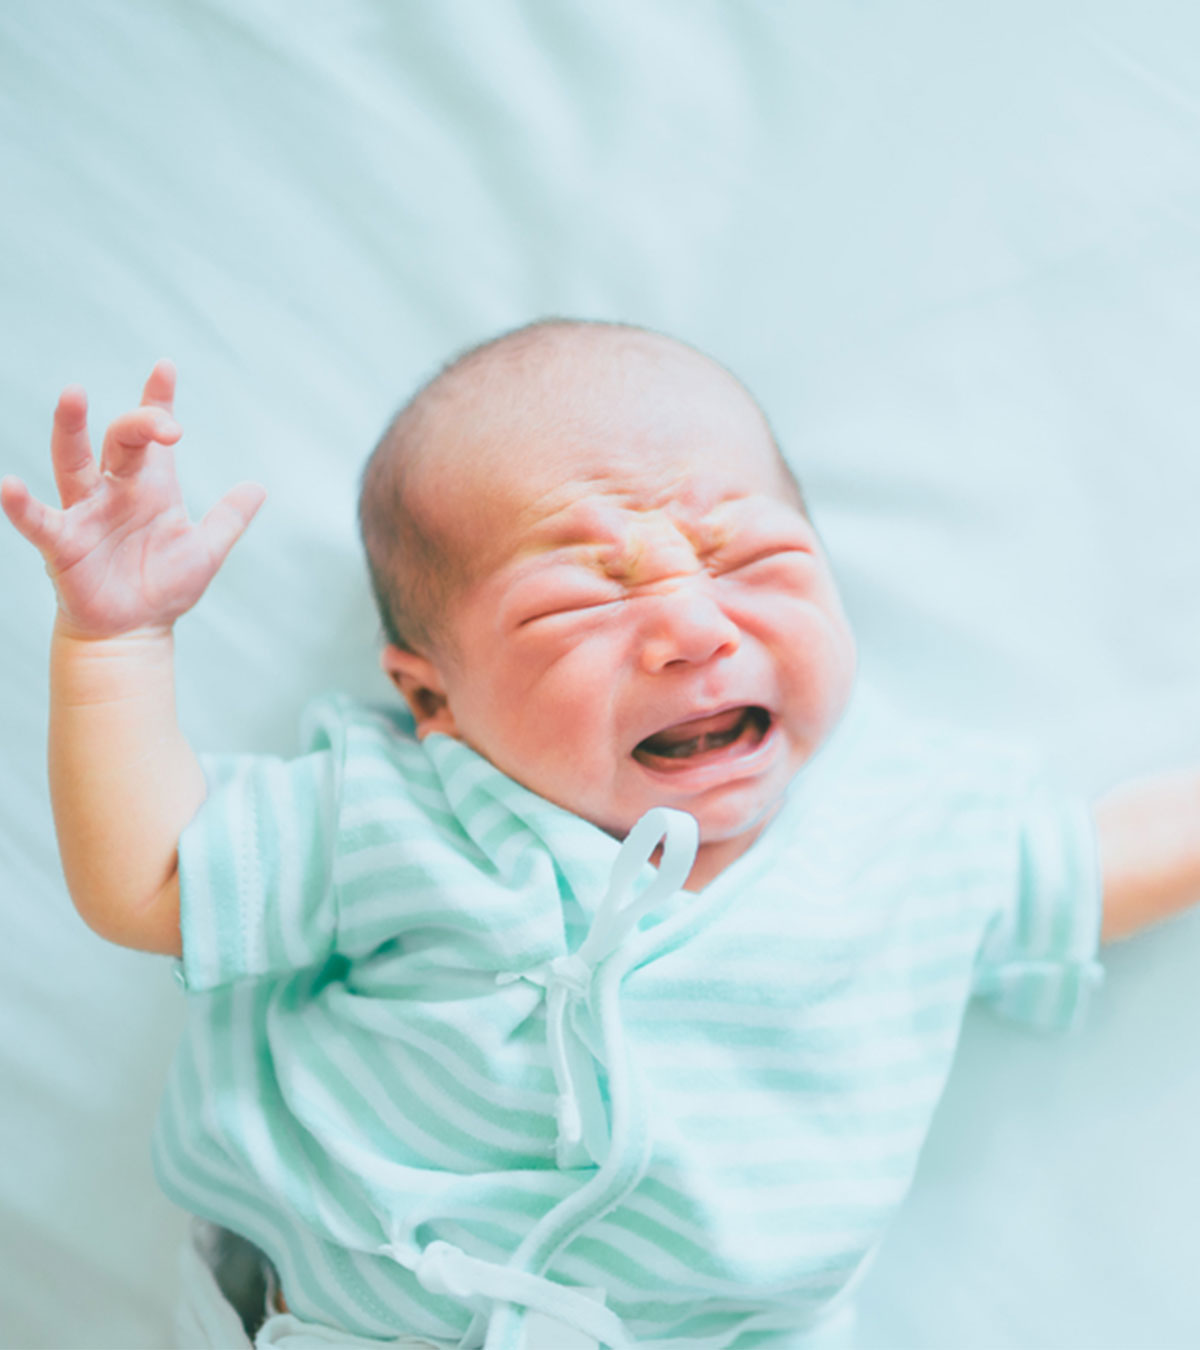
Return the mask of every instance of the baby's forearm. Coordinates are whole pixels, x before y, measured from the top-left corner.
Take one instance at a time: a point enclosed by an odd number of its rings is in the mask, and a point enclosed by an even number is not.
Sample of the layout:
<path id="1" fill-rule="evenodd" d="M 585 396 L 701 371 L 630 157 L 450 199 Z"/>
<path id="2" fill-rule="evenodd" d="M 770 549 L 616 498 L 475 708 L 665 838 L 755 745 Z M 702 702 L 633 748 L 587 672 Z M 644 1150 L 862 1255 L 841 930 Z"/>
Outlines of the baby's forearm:
<path id="1" fill-rule="evenodd" d="M 113 638 L 93 639 L 72 635 L 60 621 L 52 639 L 49 762 L 50 787 L 63 869 L 72 898 L 85 921 L 107 940 L 143 950 L 179 954 L 178 839 L 206 795 L 205 781 L 198 760 L 179 729 L 175 713 L 173 639 L 169 629 L 132 633 Z"/>
<path id="2" fill-rule="evenodd" d="M 1165 919 L 1200 901 L 1200 771 L 1187 771 L 1133 781 L 1115 789 L 1097 802 L 1095 808 L 1104 890 L 1103 940 L 1124 938 L 1149 924 Z"/>

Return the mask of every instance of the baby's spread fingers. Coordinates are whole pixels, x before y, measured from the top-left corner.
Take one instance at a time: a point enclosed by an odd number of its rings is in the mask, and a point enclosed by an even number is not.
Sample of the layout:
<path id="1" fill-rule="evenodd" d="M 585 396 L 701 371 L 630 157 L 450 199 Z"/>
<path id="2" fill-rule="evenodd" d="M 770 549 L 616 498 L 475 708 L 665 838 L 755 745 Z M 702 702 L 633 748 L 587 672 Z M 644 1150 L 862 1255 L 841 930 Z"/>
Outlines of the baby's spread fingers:
<path id="1" fill-rule="evenodd" d="M 102 448 L 101 467 L 104 472 L 114 477 L 128 477 L 136 474 L 141 467 L 148 447 L 154 443 L 169 445 L 179 440 L 182 433 L 170 412 L 152 406 L 144 406 L 118 417 L 108 427 Z"/>
<path id="2" fill-rule="evenodd" d="M 0 481 L 0 504 L 5 514 L 16 529 L 45 556 L 52 547 L 58 535 L 61 522 L 61 513 L 54 511 L 32 497 L 25 483 L 17 478 L 9 476 Z"/>
<path id="3" fill-rule="evenodd" d="M 91 491 L 100 479 L 99 471 L 94 461 L 87 429 L 87 399 L 85 391 L 80 386 L 68 386 L 60 396 L 55 412 L 51 435 L 51 457 L 56 483 L 63 506 L 68 507 Z"/>
<path id="4" fill-rule="evenodd" d="M 266 497 L 266 489 L 257 484 L 243 483 L 232 489 L 209 510 L 198 525 L 213 560 L 214 568 L 219 567 L 257 512 Z"/>
<path id="5" fill-rule="evenodd" d="M 145 384 L 141 401 L 143 406 L 156 406 L 172 413 L 177 378 L 176 369 L 172 361 L 164 358 L 156 362 Z"/>

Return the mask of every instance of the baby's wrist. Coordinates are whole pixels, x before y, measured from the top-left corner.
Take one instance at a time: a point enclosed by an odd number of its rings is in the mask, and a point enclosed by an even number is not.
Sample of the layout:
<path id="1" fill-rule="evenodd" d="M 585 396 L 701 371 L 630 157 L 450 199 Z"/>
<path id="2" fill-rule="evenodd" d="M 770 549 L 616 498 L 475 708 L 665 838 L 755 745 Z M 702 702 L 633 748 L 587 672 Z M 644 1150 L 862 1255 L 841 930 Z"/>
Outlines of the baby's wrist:
<path id="1" fill-rule="evenodd" d="M 147 695 L 159 699 L 172 695 L 174 679 L 174 651 L 173 634 L 170 628 L 137 629 L 109 637 L 79 632 L 61 615 L 53 631 L 51 646 L 51 680 L 52 702 L 59 707 L 99 706 Z"/>
<path id="2" fill-rule="evenodd" d="M 119 645 L 133 649 L 140 647 L 160 646 L 173 642 L 173 624 L 151 624 L 114 632 L 107 632 L 91 628 L 75 621 L 59 607 L 56 615 L 53 633 L 55 639 L 83 645 L 110 644 Z"/>

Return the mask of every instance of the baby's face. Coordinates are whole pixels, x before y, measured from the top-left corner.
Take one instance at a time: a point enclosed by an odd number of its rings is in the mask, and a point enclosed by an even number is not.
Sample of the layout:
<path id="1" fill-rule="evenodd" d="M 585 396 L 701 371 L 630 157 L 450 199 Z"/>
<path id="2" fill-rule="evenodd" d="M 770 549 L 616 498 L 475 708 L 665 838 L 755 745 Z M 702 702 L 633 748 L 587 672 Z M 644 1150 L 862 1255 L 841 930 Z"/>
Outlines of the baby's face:
<path id="1" fill-rule="evenodd" d="M 557 377 L 553 396 L 567 415 L 503 425 L 475 483 L 440 482 L 436 493 L 443 526 L 463 524 L 463 546 L 482 549 L 490 562 L 485 576 L 467 588 L 450 615 L 427 682 L 440 698 L 437 713 L 419 720 L 422 734 L 438 729 L 463 739 L 510 777 L 619 837 L 652 805 L 688 810 L 699 822 L 701 850 L 692 884 L 702 884 L 745 850 L 774 813 L 791 779 L 827 737 L 847 703 L 855 664 L 853 640 L 818 538 L 787 485 L 757 407 L 730 377 L 692 353 L 670 350 Z"/>

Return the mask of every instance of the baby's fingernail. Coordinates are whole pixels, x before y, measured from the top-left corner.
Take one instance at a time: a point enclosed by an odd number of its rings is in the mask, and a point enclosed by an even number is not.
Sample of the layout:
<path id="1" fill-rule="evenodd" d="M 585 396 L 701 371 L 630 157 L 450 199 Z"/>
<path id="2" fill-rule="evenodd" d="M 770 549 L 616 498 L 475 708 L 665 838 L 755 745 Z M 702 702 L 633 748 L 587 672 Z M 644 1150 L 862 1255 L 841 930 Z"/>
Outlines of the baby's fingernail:
<path id="1" fill-rule="evenodd" d="M 160 413 L 155 415 L 154 420 L 154 428 L 156 432 L 163 434 L 168 434 L 178 429 L 178 425 L 173 417 L 165 413 Z"/>

